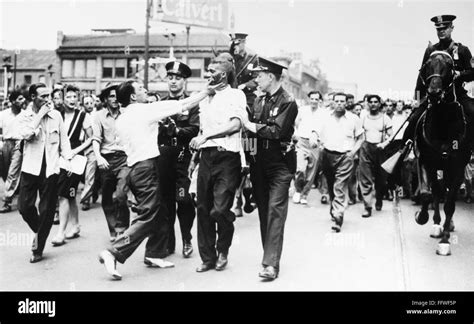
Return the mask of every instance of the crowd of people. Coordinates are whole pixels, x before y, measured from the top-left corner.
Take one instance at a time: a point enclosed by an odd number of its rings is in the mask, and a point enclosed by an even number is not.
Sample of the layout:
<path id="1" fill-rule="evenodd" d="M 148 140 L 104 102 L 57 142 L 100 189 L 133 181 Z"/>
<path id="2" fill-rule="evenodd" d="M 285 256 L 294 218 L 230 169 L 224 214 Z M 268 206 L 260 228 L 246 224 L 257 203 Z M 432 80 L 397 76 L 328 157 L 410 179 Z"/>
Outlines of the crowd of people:
<path id="1" fill-rule="evenodd" d="M 384 100 L 377 94 L 368 94 L 356 103 L 353 95 L 340 92 L 324 94 L 318 91 L 309 91 L 307 104 L 299 104 L 282 86 L 285 66 L 249 52 L 245 47 L 247 34 L 232 34 L 230 51 L 216 55 L 207 68 L 207 83 L 203 90 L 190 96 L 186 93 L 186 81 L 193 73 L 184 62 L 172 61 L 166 64 L 168 94 L 162 98 L 147 91 L 138 79 L 107 85 L 98 96 L 83 93 L 74 85 L 55 84 L 52 90 L 42 83 L 30 85 L 27 94 L 15 90 L 9 94 L 9 107 L 0 113 L 0 126 L 3 130 L 1 171 L 5 184 L 4 202 L 0 213 L 11 212 L 14 194 L 18 193 L 18 210 L 35 235 L 30 263 L 42 261 L 46 242 L 57 216 L 58 230 L 50 242 L 57 247 L 80 236 L 79 202 L 85 212 L 100 194 L 111 245 L 99 253 L 99 259 L 112 279 L 122 279 L 115 263 L 124 263 L 147 237 L 144 261 L 147 266 L 166 268 L 175 266 L 166 258 L 176 250 L 175 220 L 177 215 L 181 232 L 183 257 L 188 258 L 193 252 L 191 231 L 197 215 L 197 242 L 202 263 L 195 271 L 225 270 L 234 233 L 234 220 L 240 216 L 257 208 L 263 251 L 261 278 L 272 281 L 278 277 L 289 198 L 296 204 L 307 204 L 312 187 L 320 189 L 321 203 L 328 204 L 333 232 L 341 232 L 347 206 L 362 202 L 364 206 L 363 218 L 370 217 L 383 208 L 383 200 L 399 195 L 417 200 L 416 155 L 412 152 L 406 156 L 400 173 L 390 175 L 382 166 L 385 160 L 405 143 L 406 120 L 420 107 L 416 101 Z M 474 164 L 466 166 L 465 201 L 472 202 L 472 172 Z M 78 190 L 81 180 L 84 184 L 79 197 Z"/>

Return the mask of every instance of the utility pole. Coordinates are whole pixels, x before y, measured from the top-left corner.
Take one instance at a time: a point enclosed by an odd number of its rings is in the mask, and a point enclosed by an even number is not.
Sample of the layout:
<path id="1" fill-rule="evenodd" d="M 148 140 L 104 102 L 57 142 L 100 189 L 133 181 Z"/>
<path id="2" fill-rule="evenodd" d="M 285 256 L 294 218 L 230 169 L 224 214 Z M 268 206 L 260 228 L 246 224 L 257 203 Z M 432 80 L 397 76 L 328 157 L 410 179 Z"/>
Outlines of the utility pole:
<path id="1" fill-rule="evenodd" d="M 147 4 L 146 5 L 146 23 L 145 36 L 145 40 L 144 67 L 144 86 L 147 90 L 148 88 L 148 80 L 149 74 L 148 76 L 149 68 L 149 31 L 150 25 L 149 27 L 150 12 L 152 4 L 152 0 L 146 0 Z"/>

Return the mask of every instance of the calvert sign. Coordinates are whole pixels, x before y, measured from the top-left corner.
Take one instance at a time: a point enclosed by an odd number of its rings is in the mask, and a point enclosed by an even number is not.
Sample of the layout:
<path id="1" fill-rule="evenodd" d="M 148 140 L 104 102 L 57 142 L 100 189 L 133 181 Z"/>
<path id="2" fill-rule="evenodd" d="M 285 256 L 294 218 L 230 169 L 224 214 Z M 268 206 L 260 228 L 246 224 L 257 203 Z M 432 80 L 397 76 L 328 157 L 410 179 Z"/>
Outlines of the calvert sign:
<path id="1" fill-rule="evenodd" d="M 161 6 L 163 17 L 162 21 L 197 26 L 219 29 L 228 29 L 228 0 L 158 0 Z M 157 11 L 160 5 L 154 6 L 155 10 L 154 15 L 155 19 L 158 16 Z"/>

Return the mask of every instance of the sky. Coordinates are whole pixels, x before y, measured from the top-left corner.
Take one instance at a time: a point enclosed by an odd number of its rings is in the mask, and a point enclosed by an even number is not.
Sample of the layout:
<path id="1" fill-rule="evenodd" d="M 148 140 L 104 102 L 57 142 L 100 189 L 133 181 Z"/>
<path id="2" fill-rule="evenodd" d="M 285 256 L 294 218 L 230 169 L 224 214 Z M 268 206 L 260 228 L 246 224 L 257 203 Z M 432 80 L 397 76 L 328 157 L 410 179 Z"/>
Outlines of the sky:
<path id="1" fill-rule="evenodd" d="M 411 96 L 424 51 L 429 41 L 437 42 L 436 32 L 430 17 L 442 14 L 453 14 L 457 16 L 454 25 L 453 39 L 474 49 L 474 1 L 383 0 L 377 1 L 268 0 L 229 0 L 229 7 L 235 18 L 235 31 L 248 33 L 247 46 L 265 56 L 279 55 L 282 50 L 288 52 L 302 52 L 304 60 L 319 59 L 321 68 L 330 82 L 357 83 L 357 98 L 366 93 L 379 93 L 384 97 Z M 61 30 L 66 34 L 88 34 L 92 28 L 132 28 L 139 32 L 144 32 L 145 22 L 145 0 L 0 0 L 0 48 L 20 48 L 56 49 L 57 30 Z M 160 22 L 152 22 L 151 33 L 160 33 L 166 30 L 185 33 L 184 26 L 164 24 Z M 197 27 L 191 27 L 191 33 L 199 31 Z"/>

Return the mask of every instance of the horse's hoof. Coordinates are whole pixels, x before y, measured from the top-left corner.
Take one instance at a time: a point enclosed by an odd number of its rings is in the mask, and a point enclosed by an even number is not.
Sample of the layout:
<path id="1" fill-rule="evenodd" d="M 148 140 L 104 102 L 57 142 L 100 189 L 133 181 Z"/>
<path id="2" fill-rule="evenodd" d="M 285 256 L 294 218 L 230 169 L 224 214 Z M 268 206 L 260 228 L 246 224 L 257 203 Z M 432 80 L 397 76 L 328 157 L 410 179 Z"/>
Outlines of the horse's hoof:
<path id="1" fill-rule="evenodd" d="M 428 211 L 426 211 L 420 210 L 422 211 L 417 211 L 415 215 L 415 220 L 417 224 L 422 225 L 426 224 L 427 223 L 429 218 L 429 214 Z"/>
<path id="2" fill-rule="evenodd" d="M 447 256 L 451 255 L 450 243 L 439 243 L 438 245 L 438 249 L 436 250 L 436 254 L 439 255 L 443 256 Z"/>
<path id="3" fill-rule="evenodd" d="M 449 227 L 449 232 L 454 232 L 455 228 L 455 226 L 453 220 L 451 219 Z"/>
<path id="4" fill-rule="evenodd" d="M 430 237 L 435 238 L 440 238 L 442 237 L 442 233 L 443 229 L 441 225 L 435 224 L 432 229 L 430 236 Z"/>

